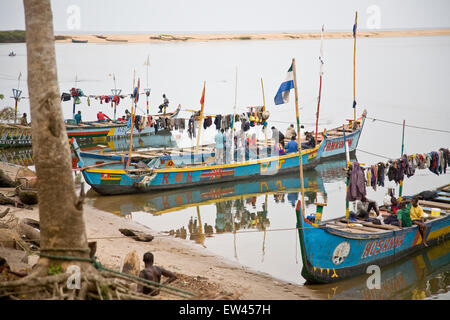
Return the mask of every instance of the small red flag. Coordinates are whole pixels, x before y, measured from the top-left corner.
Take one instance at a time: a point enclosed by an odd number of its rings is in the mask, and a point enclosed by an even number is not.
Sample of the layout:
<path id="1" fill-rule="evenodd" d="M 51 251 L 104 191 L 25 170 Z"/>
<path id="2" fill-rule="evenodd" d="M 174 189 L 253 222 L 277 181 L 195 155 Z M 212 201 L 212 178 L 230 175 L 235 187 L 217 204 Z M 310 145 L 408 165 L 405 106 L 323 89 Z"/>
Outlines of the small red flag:
<path id="1" fill-rule="evenodd" d="M 200 100 L 201 105 L 205 104 L 204 103 L 205 95 L 205 84 L 204 86 L 201 99 Z"/>

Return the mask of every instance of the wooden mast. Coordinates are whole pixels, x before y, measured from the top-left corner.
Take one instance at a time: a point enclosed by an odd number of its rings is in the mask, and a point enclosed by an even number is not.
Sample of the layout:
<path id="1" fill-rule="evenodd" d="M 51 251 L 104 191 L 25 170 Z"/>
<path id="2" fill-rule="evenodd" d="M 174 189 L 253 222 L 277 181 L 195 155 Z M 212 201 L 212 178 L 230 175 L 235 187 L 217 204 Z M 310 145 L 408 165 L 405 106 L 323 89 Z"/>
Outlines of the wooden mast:
<path id="1" fill-rule="evenodd" d="M 403 157 L 404 147 L 404 142 L 405 124 L 405 120 L 403 120 L 402 138 L 401 155 L 401 157 Z M 403 180 L 404 179 L 400 180 L 399 193 L 399 197 L 398 201 L 401 202 L 402 198 Z"/>
<path id="2" fill-rule="evenodd" d="M 300 172 L 301 192 L 302 204 L 301 202 L 302 207 L 302 211 L 304 215 L 305 214 L 304 193 L 303 169 L 302 152 L 301 144 L 300 129 L 299 109 L 298 106 L 298 94 L 296 76 L 296 71 L 295 58 L 292 59 L 293 76 L 294 80 L 295 98 L 296 115 L 297 121 L 297 136 L 299 152 Z"/>
<path id="3" fill-rule="evenodd" d="M 320 73 L 320 79 L 319 92 L 317 110 L 316 117 L 316 121 L 315 140 L 315 144 L 317 145 L 318 130 L 319 112 L 320 103 L 321 97 L 322 79 L 323 73 L 323 63 L 324 65 L 323 58 L 323 41 L 324 25 L 322 25 L 321 41 L 320 52 L 319 60 L 320 62 L 320 70 L 319 75 Z"/>
<path id="4" fill-rule="evenodd" d="M 198 127 L 198 132 L 196 146 L 196 150 L 195 152 L 197 155 L 198 151 L 200 139 L 200 136 L 202 124 L 203 117 L 204 105 L 205 89 L 206 81 L 204 81 L 204 86 L 201 100 L 200 101 L 201 105 L 200 116 Z"/>
<path id="5" fill-rule="evenodd" d="M 262 112 L 264 113 L 266 111 L 265 98 L 264 89 L 263 80 L 261 77 L 261 84 L 263 100 L 263 107 Z M 267 126 L 264 126 L 265 143 L 266 147 L 267 145 Z"/>
<path id="6" fill-rule="evenodd" d="M 147 113 L 148 116 L 149 114 L 149 100 L 148 100 L 150 93 L 150 89 L 148 83 L 148 69 L 150 64 L 149 59 L 149 54 L 144 64 L 147 68 L 147 88 L 144 89 L 144 91 L 146 95 Z"/>
<path id="7" fill-rule="evenodd" d="M 355 69 L 356 63 L 356 43 L 357 23 L 357 10 L 355 13 L 355 23 L 353 28 L 354 46 L 353 66 L 353 101 L 354 117 L 354 121 L 356 121 L 356 96 L 355 91 L 356 73 Z"/>
<path id="8" fill-rule="evenodd" d="M 133 110 L 133 103 L 132 105 L 131 110 L 131 114 L 130 139 L 130 143 L 129 148 L 128 159 L 126 167 L 127 171 L 129 169 L 129 165 L 131 160 L 132 153 L 133 135 L 134 124 L 136 108 L 137 106 L 137 99 L 139 92 L 139 83 L 140 81 L 138 79 L 138 85 L 136 93 L 136 95 L 133 102 L 134 102 L 135 107 Z M 133 82 L 133 90 L 134 92 L 135 80 L 135 71 L 134 69 Z"/>
<path id="9" fill-rule="evenodd" d="M 238 71 L 236 66 L 235 75 L 235 100 L 233 113 L 232 124 L 232 142 L 231 147 L 232 145 L 231 152 L 232 156 L 232 161 L 234 161 L 234 143 L 235 131 L 236 131 L 235 127 L 235 123 L 237 104 L 237 79 L 238 81 L 237 74 Z"/>

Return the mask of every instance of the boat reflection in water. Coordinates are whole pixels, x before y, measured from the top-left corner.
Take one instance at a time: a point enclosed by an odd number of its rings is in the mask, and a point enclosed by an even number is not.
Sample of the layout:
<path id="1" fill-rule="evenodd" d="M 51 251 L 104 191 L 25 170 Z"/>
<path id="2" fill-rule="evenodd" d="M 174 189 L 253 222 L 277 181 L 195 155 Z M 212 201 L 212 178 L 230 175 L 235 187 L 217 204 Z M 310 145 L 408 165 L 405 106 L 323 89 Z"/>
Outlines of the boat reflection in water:
<path id="1" fill-rule="evenodd" d="M 434 299 L 449 299 L 450 273 L 450 241 L 446 241 L 437 246 L 425 249 L 388 266 L 381 268 L 379 288 L 374 287 L 375 283 L 372 279 L 372 274 L 364 275 L 332 284 L 312 285 L 307 286 L 320 295 L 323 295 L 323 299 L 344 300 L 356 299 L 363 300 L 411 300 Z"/>
<path id="2" fill-rule="evenodd" d="M 30 166 L 34 165 L 34 163 L 32 157 L 33 153 L 32 152 L 32 148 L 30 147 L 26 147 L 22 148 L 16 148 L 0 149 L 0 161 L 12 164 L 23 166 Z"/>

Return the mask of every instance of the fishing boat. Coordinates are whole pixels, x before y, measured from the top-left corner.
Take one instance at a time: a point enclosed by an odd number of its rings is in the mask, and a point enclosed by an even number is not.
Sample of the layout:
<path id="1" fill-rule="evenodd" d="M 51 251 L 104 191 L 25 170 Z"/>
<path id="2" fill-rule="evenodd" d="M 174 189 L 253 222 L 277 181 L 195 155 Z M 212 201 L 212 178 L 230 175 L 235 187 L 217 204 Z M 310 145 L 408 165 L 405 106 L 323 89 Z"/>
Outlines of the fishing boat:
<path id="1" fill-rule="evenodd" d="M 105 137 L 120 138 L 129 136 L 131 131 L 126 122 L 121 122 L 117 121 L 111 122 L 88 122 L 77 124 L 75 124 L 73 120 L 70 121 L 66 120 L 66 130 L 69 138 L 84 139 L 98 137 Z M 133 127 L 133 135 L 146 135 L 156 133 L 154 126 L 146 126 L 139 130 Z M 177 109 L 173 112 L 162 114 L 158 114 L 151 116 L 154 118 L 162 117 L 171 118 L 176 118 L 181 110 L 181 105 L 178 105 Z M 158 130 L 157 134 L 167 134 L 169 130 L 163 129 L 165 130 Z"/>
<path id="2" fill-rule="evenodd" d="M 183 188 L 205 184 L 212 184 L 222 182 L 259 178 L 270 175 L 299 171 L 300 152 L 281 155 L 270 155 L 263 158 L 227 164 L 217 164 L 213 162 L 207 162 L 213 157 L 206 158 L 206 154 L 194 154 L 194 161 L 200 155 L 202 156 L 201 161 L 184 164 L 176 165 L 176 156 L 172 157 L 171 165 L 160 167 L 160 157 L 155 157 L 147 164 L 143 163 L 139 157 L 133 161 L 133 157 L 128 159 L 123 155 L 115 161 L 100 161 L 94 165 L 86 166 L 76 141 L 72 138 L 72 144 L 79 161 L 79 165 L 86 181 L 95 191 L 103 195 L 137 193 L 158 190 Z M 322 143 L 311 149 L 301 150 L 301 160 L 305 169 L 312 168 L 318 164 L 326 139 Z M 133 169 L 127 169 L 128 162 Z"/>
<path id="3" fill-rule="evenodd" d="M 327 141 L 323 152 L 321 157 L 321 161 L 325 161 L 331 158 L 336 157 L 341 157 L 345 156 L 345 144 L 344 139 L 348 141 L 348 146 L 350 154 L 353 155 L 356 153 L 356 149 L 359 141 L 360 136 L 362 132 L 367 113 L 365 109 L 363 113 L 355 122 L 353 119 L 349 119 L 348 123 L 336 128 L 327 131 Z M 323 138 L 323 134 L 318 138 L 318 142 L 321 142 Z"/>
<path id="4" fill-rule="evenodd" d="M 393 225 L 377 225 L 370 222 L 351 222 L 343 217 L 322 222 L 317 224 L 307 219 L 301 209 L 300 202 L 298 202 L 296 209 L 298 227 L 303 261 L 302 276 L 310 283 L 331 283 L 366 273 L 369 266 L 375 265 L 381 267 L 392 263 L 424 248 L 417 224 L 410 227 L 401 228 Z M 418 200 L 426 214 L 425 223 L 427 227 L 426 237 L 428 246 L 431 247 L 442 242 L 450 237 L 450 184 L 436 190 L 440 196 L 430 201 Z M 439 215 L 430 215 L 434 208 L 440 208 Z"/>
<path id="5" fill-rule="evenodd" d="M 72 37 L 72 43 L 88 43 L 88 40 L 73 39 Z"/>

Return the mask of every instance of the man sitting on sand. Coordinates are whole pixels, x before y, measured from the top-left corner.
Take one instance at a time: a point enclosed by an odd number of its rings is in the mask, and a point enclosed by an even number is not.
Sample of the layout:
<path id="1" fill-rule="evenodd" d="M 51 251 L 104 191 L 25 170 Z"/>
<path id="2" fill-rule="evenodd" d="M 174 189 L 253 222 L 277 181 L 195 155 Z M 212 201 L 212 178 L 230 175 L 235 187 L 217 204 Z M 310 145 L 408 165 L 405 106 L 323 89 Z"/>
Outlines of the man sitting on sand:
<path id="1" fill-rule="evenodd" d="M 154 255 L 150 252 L 146 252 L 143 257 L 143 260 L 145 264 L 145 269 L 140 271 L 139 277 L 150 281 L 160 283 L 161 275 L 170 278 L 164 283 L 166 284 L 170 283 L 176 280 L 177 278 L 175 274 L 161 267 L 155 266 L 153 265 L 154 259 Z M 138 292 L 145 294 L 150 294 L 151 296 L 155 296 L 159 294 L 160 290 L 158 289 L 154 289 L 138 284 Z"/>

